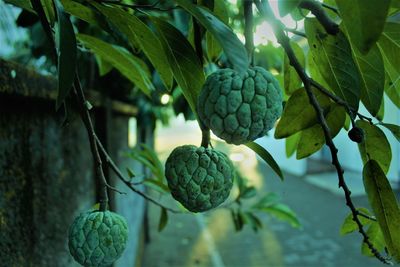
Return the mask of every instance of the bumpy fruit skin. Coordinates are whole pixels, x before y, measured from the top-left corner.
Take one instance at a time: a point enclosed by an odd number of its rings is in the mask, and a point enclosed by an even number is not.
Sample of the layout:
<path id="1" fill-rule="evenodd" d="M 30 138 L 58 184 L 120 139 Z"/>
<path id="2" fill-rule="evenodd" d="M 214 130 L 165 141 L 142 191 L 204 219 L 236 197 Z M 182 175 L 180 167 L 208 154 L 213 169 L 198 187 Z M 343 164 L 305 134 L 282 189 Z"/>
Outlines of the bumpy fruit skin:
<path id="1" fill-rule="evenodd" d="M 123 217 L 113 212 L 107 211 L 88 211 L 78 216 L 71 225 L 69 231 L 69 241 L 68 243 L 70 252 L 74 259 L 83 266 L 89 267 L 100 266 L 104 267 L 109 266 L 120 257 L 125 248 L 128 237 L 128 229 L 126 221 Z"/>
<path id="2" fill-rule="evenodd" d="M 202 212 L 216 207 L 222 203 L 228 197 L 233 184 L 234 172 L 233 165 L 227 156 L 223 153 L 210 148 L 198 147 L 191 145 L 186 145 L 175 148 L 169 156 L 166 162 L 165 173 L 172 196 L 191 212 Z"/>
<path id="3" fill-rule="evenodd" d="M 282 112 L 282 95 L 278 81 L 274 78 L 272 74 L 260 67 L 254 67 L 247 70 L 244 76 L 231 69 L 222 69 L 215 72 L 208 77 L 203 87 L 198 100 L 197 109 L 200 120 L 213 131 L 213 133 L 228 143 L 232 143 L 237 145 L 249 142 L 263 136 L 272 128 Z"/>

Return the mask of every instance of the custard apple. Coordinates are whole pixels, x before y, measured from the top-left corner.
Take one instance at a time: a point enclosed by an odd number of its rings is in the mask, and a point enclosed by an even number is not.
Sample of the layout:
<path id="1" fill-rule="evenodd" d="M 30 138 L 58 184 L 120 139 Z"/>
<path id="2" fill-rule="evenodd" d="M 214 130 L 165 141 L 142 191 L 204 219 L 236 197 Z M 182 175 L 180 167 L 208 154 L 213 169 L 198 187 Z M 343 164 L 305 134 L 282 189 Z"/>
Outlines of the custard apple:
<path id="1" fill-rule="evenodd" d="M 246 73 L 242 75 L 231 69 L 221 69 L 208 76 L 206 81 L 199 96 L 197 107 L 199 118 L 205 125 L 212 130 L 214 134 L 224 140 L 228 143 L 237 145 L 249 142 L 263 136 L 272 128 L 282 112 L 282 93 L 278 82 L 271 73 L 260 67 L 251 67 Z"/>
<path id="2" fill-rule="evenodd" d="M 184 145 L 174 149 L 167 159 L 165 167 L 165 173 L 172 196 L 191 212 L 202 212 L 216 207 L 222 203 L 228 197 L 233 184 L 234 170 L 233 165 L 227 156 L 223 153 L 210 148 L 198 147 L 191 145 Z"/>
<path id="3" fill-rule="evenodd" d="M 69 249 L 71 254 L 77 262 L 86 267 L 109 266 L 120 257 L 126 246 L 128 235 L 128 229 L 126 220 L 121 216 L 113 212 L 107 211 L 95 211 L 91 210 L 80 215 L 76 218 L 70 227 L 69 232 Z"/>

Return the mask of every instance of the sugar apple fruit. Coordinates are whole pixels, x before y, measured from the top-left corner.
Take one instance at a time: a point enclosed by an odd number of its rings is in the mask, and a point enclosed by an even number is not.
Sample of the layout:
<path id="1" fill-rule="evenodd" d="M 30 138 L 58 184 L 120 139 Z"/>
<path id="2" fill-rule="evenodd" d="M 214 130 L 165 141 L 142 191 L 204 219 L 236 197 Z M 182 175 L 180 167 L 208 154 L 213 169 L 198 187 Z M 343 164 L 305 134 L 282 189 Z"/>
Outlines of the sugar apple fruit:
<path id="1" fill-rule="evenodd" d="M 221 69 L 208 76 L 206 81 L 199 96 L 197 107 L 199 118 L 204 124 L 212 130 L 214 134 L 229 143 L 237 145 L 249 142 L 263 136 L 272 128 L 282 112 L 282 93 L 278 82 L 271 73 L 260 67 L 251 67 L 243 75 L 231 69 Z"/>
<path id="2" fill-rule="evenodd" d="M 91 267 L 104 266 L 104 267 L 109 266 L 120 257 L 125 248 L 128 237 L 128 229 L 126 220 L 121 216 L 113 212 L 107 211 L 95 211 L 91 210 L 80 215 L 76 218 L 70 227 L 69 232 L 69 239 L 68 243 L 70 252 L 74 259 L 83 266 Z"/>
<path id="3" fill-rule="evenodd" d="M 191 145 L 184 145 L 174 149 L 167 159 L 165 167 L 165 173 L 172 196 L 191 212 L 202 212 L 216 207 L 222 203 L 228 197 L 233 184 L 234 170 L 233 165 L 227 156 L 223 153 L 210 148 L 198 147 Z"/>

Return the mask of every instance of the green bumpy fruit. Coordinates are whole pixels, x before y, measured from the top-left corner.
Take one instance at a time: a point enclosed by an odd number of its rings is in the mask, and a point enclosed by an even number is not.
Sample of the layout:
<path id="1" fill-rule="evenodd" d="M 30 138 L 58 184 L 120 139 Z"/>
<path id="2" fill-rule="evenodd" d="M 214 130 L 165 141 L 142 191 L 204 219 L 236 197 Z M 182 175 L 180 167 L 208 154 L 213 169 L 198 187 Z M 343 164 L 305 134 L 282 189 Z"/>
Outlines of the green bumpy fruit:
<path id="1" fill-rule="evenodd" d="M 167 159 L 165 167 L 165 173 L 172 196 L 191 212 L 202 212 L 216 207 L 222 203 L 228 197 L 233 184 L 234 170 L 233 165 L 227 156 L 223 153 L 210 148 L 198 147 L 191 145 L 184 145 L 174 149 Z"/>
<path id="2" fill-rule="evenodd" d="M 215 72 L 208 77 L 199 96 L 197 107 L 198 114 L 200 119 L 206 126 L 212 130 L 214 134 L 224 140 L 228 143 L 237 145 L 247 143 L 265 135 L 274 125 L 277 119 L 281 116 L 282 110 L 282 95 L 279 84 L 272 74 L 260 67 L 254 67 L 247 70 L 246 74 L 242 75 L 231 69 L 222 69 Z"/>
<path id="3" fill-rule="evenodd" d="M 71 225 L 69 231 L 69 241 L 68 243 L 70 252 L 74 259 L 83 266 L 91 267 L 98 266 L 109 266 L 120 257 L 126 246 L 128 235 L 128 229 L 126 220 L 121 216 L 113 212 L 107 211 L 88 211 L 78 216 Z"/>

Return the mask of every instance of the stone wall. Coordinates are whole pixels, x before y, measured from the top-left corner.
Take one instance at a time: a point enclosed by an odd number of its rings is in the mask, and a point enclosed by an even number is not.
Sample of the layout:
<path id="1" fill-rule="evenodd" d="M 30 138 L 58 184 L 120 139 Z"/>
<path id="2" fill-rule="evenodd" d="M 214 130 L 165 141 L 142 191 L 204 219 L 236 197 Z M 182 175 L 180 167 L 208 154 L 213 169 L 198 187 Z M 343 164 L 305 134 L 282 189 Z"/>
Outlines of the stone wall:
<path id="1" fill-rule="evenodd" d="M 56 83 L 54 78 L 42 76 L 17 64 L 0 60 L 0 266 L 53 266 L 78 266 L 69 254 L 67 247 L 67 233 L 69 225 L 77 214 L 92 207 L 96 202 L 96 183 L 93 176 L 93 162 L 85 129 L 78 115 L 71 111 L 69 124 L 63 125 L 63 113 L 55 113 L 54 103 Z M 138 173 L 142 172 L 142 166 L 135 165 L 125 157 L 123 152 L 128 148 L 128 119 L 137 113 L 134 107 L 104 98 L 92 93 L 90 100 L 95 107 L 92 113 L 95 125 L 99 135 L 117 164 L 124 170 L 126 165 Z M 111 207 L 128 218 L 130 229 L 129 245 L 118 266 L 135 266 L 140 249 L 144 204 L 142 199 L 119 184 L 110 171 L 106 170 L 111 183 L 129 194 L 120 196 L 111 195 Z M 144 136 L 138 135 L 142 141 L 152 142 L 152 129 L 147 129 Z"/>

